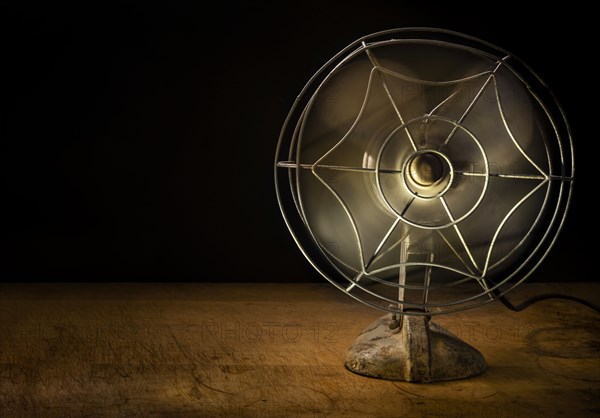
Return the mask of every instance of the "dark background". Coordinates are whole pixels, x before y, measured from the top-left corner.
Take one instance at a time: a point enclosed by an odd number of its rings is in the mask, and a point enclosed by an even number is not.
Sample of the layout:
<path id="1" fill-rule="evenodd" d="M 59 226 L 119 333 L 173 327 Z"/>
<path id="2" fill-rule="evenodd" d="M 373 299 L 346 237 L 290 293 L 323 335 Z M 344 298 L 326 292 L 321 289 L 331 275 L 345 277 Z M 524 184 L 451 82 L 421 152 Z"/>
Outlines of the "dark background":
<path id="1" fill-rule="evenodd" d="M 380 30 L 406 26 L 434 26 L 468 33 L 506 48 L 529 63 L 552 88 L 563 105 L 571 123 L 578 155 L 578 182 L 572 210 L 566 228 L 547 262 L 533 275 L 534 280 L 589 280 L 582 268 L 588 257 L 579 241 L 592 230 L 576 226 L 596 215 L 584 194 L 593 164 L 584 165 L 586 140 L 597 142 L 597 134 L 591 132 L 593 105 L 581 104 L 580 97 L 597 89 L 589 56 L 578 51 L 590 43 L 589 55 L 594 53 L 585 9 L 571 6 L 567 9 L 545 9 L 535 14 L 524 12 L 518 4 L 485 2 L 473 8 L 454 3 L 361 1 L 333 5 L 322 2 L 213 4 L 210 10 L 201 5 L 134 3 L 86 5 L 2 5 L 0 51 L 2 71 L 0 102 L 0 280 L 61 281 L 321 281 L 297 249 L 285 227 L 276 204 L 272 176 L 275 145 L 286 114 L 305 82 L 325 61 L 356 38 Z"/>

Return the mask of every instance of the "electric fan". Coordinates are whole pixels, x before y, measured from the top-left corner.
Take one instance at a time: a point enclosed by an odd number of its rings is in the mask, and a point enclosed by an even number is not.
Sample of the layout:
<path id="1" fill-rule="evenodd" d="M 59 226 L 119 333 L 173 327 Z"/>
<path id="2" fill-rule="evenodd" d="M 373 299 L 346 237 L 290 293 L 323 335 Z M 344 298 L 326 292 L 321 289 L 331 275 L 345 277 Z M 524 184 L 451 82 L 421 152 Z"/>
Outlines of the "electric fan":
<path id="1" fill-rule="evenodd" d="M 284 124 L 276 150 L 275 177 L 277 197 L 286 224 L 307 260 L 332 284 L 360 302 L 389 312 L 368 327 L 350 349 L 344 365 L 355 373 L 388 379 L 424 382 L 464 378 L 482 373 L 487 366 L 480 352 L 429 320 L 432 316 L 469 309 L 500 298 L 525 280 L 548 254 L 564 222 L 571 197 L 574 171 L 573 148 L 569 128 L 561 108 L 543 82 L 521 60 L 491 44 L 457 32 L 427 28 L 408 28 L 380 32 L 359 39 L 334 56 L 308 82 L 296 100 Z"/>

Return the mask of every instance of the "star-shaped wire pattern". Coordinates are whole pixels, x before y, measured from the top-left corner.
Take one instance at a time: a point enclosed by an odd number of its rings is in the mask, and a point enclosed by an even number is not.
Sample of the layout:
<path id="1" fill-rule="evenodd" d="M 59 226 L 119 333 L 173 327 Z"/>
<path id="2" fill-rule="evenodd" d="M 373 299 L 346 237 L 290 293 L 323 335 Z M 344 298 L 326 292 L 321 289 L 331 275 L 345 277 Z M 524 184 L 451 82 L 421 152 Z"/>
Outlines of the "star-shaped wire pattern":
<path id="1" fill-rule="evenodd" d="M 546 139 L 534 122 L 521 114 L 532 109 L 532 100 L 522 94 L 527 91 L 508 66 L 509 55 L 494 60 L 489 57 L 479 61 L 476 70 L 460 77 L 434 81 L 407 74 L 387 55 L 380 61 L 377 46 L 364 43 L 353 55 L 355 62 L 346 65 L 352 69 L 345 74 L 343 66 L 336 68 L 313 95 L 295 129 L 294 160 L 278 162 L 277 166 L 295 172 L 294 196 L 301 218 L 322 251 L 348 281 L 345 290 L 377 298 L 399 309 L 442 310 L 484 298 L 492 299 L 499 284 L 490 281 L 490 274 L 513 262 L 534 236 L 550 194 L 552 181 L 571 181 L 564 177 L 552 175 L 553 163 L 545 143 Z M 431 163 L 425 166 L 425 175 L 439 164 L 444 174 L 431 186 L 413 185 L 412 168 L 423 154 Z M 479 290 L 450 301 L 431 301 L 431 295 L 439 289 L 476 282 Z M 336 102 L 333 98 L 340 86 L 357 86 Z M 328 204 L 309 203 L 307 197 L 316 195 Z M 521 215 L 527 219 L 526 225 L 518 221 Z M 344 83 L 329 82 L 337 77 Z"/>

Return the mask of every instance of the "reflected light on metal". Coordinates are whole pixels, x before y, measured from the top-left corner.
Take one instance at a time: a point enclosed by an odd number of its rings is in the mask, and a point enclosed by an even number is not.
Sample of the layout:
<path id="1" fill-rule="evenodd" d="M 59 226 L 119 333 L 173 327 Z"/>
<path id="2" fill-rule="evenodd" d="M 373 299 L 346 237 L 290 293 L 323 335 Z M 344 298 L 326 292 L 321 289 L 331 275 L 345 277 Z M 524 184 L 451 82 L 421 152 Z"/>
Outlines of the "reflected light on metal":
<path id="1" fill-rule="evenodd" d="M 285 122 L 276 150 L 275 177 L 277 196 L 285 221 L 301 250 L 314 267 L 335 286 L 357 300 L 390 313 L 369 325 L 350 348 L 345 364 L 348 369 L 361 375 L 414 382 L 426 382 L 467 378 L 484 372 L 487 364 L 477 350 L 430 321 L 431 316 L 472 308 L 496 299 L 524 281 L 546 257 L 564 222 L 571 196 L 574 171 L 573 148 L 568 125 L 559 105 L 546 87 L 528 67 L 506 51 L 472 37 L 444 30 L 411 28 L 381 32 L 359 39 L 336 55 L 315 74 L 299 95 Z"/>

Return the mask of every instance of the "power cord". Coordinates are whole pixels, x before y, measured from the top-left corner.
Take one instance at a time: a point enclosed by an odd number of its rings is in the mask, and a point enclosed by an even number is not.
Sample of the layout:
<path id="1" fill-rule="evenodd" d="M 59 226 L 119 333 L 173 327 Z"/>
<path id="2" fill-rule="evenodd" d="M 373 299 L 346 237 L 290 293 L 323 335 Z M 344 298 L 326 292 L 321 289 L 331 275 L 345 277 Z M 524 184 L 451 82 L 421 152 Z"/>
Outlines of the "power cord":
<path id="1" fill-rule="evenodd" d="M 584 299 L 573 296 L 555 293 L 548 294 L 543 294 L 534 296 L 530 298 L 515 306 L 510 300 L 508 300 L 506 296 L 499 296 L 498 299 L 501 302 L 511 311 L 519 312 L 536 303 L 544 300 L 551 299 L 561 299 L 573 301 L 581 304 L 599 313 L 600 313 L 600 306 L 593 303 Z"/>

